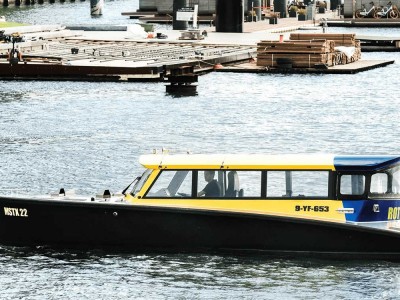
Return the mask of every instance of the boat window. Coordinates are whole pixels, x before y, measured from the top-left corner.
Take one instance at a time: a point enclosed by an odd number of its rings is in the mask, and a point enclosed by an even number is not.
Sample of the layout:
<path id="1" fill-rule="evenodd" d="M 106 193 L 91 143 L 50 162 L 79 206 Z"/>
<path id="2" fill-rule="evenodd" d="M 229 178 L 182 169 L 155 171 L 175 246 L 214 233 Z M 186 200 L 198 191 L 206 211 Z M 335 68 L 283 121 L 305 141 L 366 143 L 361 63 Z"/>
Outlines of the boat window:
<path id="1" fill-rule="evenodd" d="M 305 197 L 309 198 L 310 197 L 327 198 L 329 194 L 329 171 L 267 171 L 267 187 L 266 196 L 270 198 Z"/>
<path id="2" fill-rule="evenodd" d="M 226 171 L 226 183 L 225 198 L 234 198 L 238 197 L 255 198 L 260 198 L 261 194 L 261 185 L 262 171 L 233 171 Z"/>
<path id="3" fill-rule="evenodd" d="M 391 185 L 392 183 L 391 189 L 392 187 L 392 193 L 396 194 L 400 194 L 400 168 L 399 170 L 393 171 L 392 174 L 392 180 Z"/>
<path id="4" fill-rule="evenodd" d="M 276 197 L 278 198 L 285 197 L 287 194 L 289 198 L 291 195 L 291 188 L 288 192 L 286 189 L 286 176 L 285 171 L 268 171 L 267 174 L 267 194 L 266 192 L 267 197 Z"/>
<path id="5" fill-rule="evenodd" d="M 400 171 L 398 165 L 397 167 L 388 169 L 383 172 L 376 173 L 371 176 L 371 181 L 369 194 L 369 198 L 387 198 L 385 199 L 400 198 Z"/>
<path id="6" fill-rule="evenodd" d="M 388 192 L 388 174 L 384 173 L 376 173 L 371 176 L 371 180 L 370 193 L 380 194 L 384 194 Z"/>
<path id="7" fill-rule="evenodd" d="M 240 179 L 239 193 L 239 197 L 260 197 L 261 195 L 261 171 L 238 171 L 238 176 Z"/>
<path id="8" fill-rule="evenodd" d="M 365 190 L 365 176 L 361 174 L 353 174 L 351 175 L 342 175 L 340 179 L 340 194 L 345 195 L 363 195 Z"/>
<path id="9" fill-rule="evenodd" d="M 237 198 L 241 197 L 254 198 L 260 198 L 261 194 L 261 180 L 262 172 L 260 171 L 215 170 L 198 171 L 198 180 L 197 184 L 198 188 L 198 197 L 215 198 L 223 197 L 224 198 Z"/>
<path id="10" fill-rule="evenodd" d="M 223 174 L 224 171 L 209 170 L 198 171 L 198 184 L 197 182 L 198 189 L 197 193 L 198 197 L 203 197 L 210 198 L 221 197 L 224 195 L 224 191 Z"/>
<path id="11" fill-rule="evenodd" d="M 142 175 L 133 187 L 131 193 L 132 196 L 135 196 L 142 188 L 150 175 L 152 171 L 151 169 L 147 169 Z"/>
<path id="12" fill-rule="evenodd" d="M 167 170 L 163 170 L 160 174 L 153 185 L 149 191 L 146 195 L 146 197 L 158 198 L 175 197 L 191 197 L 192 183 L 192 172 L 187 170 L 177 171 Z"/>

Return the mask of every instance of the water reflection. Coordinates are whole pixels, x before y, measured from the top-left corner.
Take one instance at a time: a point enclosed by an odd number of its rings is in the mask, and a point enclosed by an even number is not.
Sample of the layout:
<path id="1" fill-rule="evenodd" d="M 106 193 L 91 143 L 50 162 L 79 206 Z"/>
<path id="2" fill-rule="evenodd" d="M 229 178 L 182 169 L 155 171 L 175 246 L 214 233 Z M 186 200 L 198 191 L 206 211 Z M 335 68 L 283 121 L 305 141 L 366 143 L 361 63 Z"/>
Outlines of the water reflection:
<path id="1" fill-rule="evenodd" d="M 182 90 L 180 91 L 166 92 L 165 96 L 167 97 L 176 98 L 181 98 L 197 96 L 198 94 L 199 93 L 195 90 Z"/>

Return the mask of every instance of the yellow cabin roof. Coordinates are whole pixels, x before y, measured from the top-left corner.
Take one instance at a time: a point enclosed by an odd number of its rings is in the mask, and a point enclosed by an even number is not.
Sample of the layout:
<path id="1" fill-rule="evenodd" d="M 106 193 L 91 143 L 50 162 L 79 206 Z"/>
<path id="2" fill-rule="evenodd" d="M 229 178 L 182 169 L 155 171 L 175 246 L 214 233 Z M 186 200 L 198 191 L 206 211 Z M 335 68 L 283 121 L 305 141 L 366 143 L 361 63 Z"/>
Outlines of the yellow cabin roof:
<path id="1" fill-rule="evenodd" d="M 200 154 L 182 154 L 178 155 L 160 154 L 141 155 L 139 162 L 145 167 L 151 169 L 213 169 L 306 169 L 334 170 L 334 155 L 330 154 L 296 155 L 275 155 L 253 154 L 214 154 L 210 155 Z"/>

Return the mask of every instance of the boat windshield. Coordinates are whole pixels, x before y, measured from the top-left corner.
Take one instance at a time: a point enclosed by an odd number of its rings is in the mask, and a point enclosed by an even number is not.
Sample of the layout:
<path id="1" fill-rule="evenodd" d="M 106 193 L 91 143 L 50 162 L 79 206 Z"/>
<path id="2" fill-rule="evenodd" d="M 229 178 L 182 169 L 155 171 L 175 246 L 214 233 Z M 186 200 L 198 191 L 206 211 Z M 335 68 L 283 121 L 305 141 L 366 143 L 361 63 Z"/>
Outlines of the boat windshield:
<path id="1" fill-rule="evenodd" d="M 142 175 L 143 176 L 138 177 L 138 179 L 134 185 L 130 194 L 133 196 L 134 196 L 140 191 L 147 180 L 149 176 L 151 173 L 151 169 L 147 169 Z"/>
<path id="2" fill-rule="evenodd" d="M 371 184 L 369 194 L 370 198 L 400 198 L 400 166 L 395 166 L 397 167 L 390 168 L 386 170 L 371 175 Z"/>

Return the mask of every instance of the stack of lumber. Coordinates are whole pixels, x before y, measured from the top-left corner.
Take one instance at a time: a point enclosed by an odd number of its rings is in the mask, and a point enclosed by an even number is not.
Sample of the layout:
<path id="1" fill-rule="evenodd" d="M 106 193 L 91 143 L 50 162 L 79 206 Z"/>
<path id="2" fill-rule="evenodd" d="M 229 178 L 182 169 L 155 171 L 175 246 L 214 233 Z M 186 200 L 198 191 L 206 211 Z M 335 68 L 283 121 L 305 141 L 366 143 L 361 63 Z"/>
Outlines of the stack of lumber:
<path id="1" fill-rule="evenodd" d="M 335 56 L 334 63 L 335 65 L 340 64 L 346 64 L 357 61 L 361 58 L 361 50 L 360 41 L 355 39 L 355 34 L 337 34 L 319 33 L 315 34 L 311 33 L 292 33 L 290 36 L 290 40 L 294 41 L 299 40 L 317 40 L 324 39 L 331 40 L 335 42 L 335 47 L 355 47 L 353 55 L 349 57 L 345 53 L 340 50 L 340 48 L 335 51 L 334 56 Z"/>
<path id="2" fill-rule="evenodd" d="M 361 50 L 360 41 L 356 41 L 355 44 L 354 49 L 354 53 L 350 56 L 346 55 L 343 51 L 341 51 L 340 47 L 335 49 L 335 65 L 342 64 L 346 64 L 354 62 L 360 59 L 361 59 Z"/>
<path id="3" fill-rule="evenodd" d="M 353 46 L 353 48 L 356 44 L 355 34 L 336 34 L 330 33 L 332 34 L 326 33 L 291 33 L 290 35 L 290 39 L 291 41 L 300 40 L 322 40 L 320 39 L 330 40 L 335 42 L 335 46 L 349 46 L 347 47 Z"/>
<path id="4" fill-rule="evenodd" d="M 280 42 L 262 41 L 257 44 L 257 65 L 267 67 L 279 67 L 279 62 L 283 60 L 290 61 L 293 68 L 313 68 L 317 65 L 323 64 L 331 67 L 334 63 L 334 50 L 335 42 L 328 40 L 309 40 L 307 41 L 298 41 Z"/>

